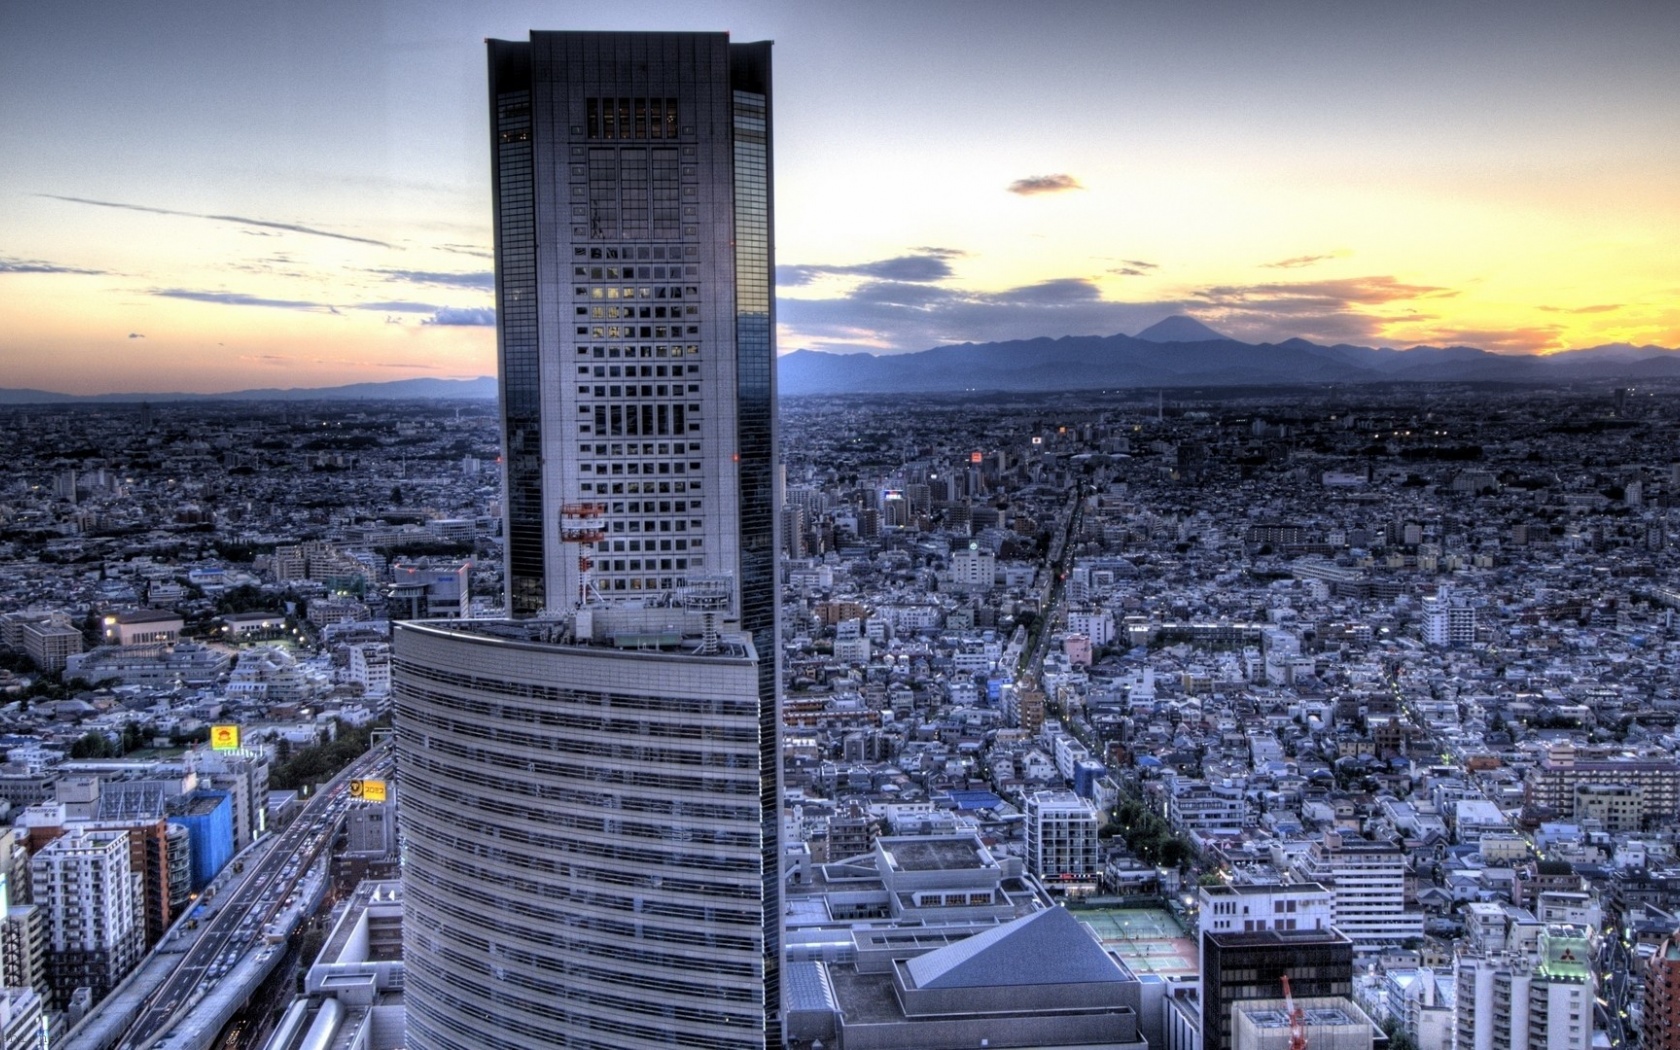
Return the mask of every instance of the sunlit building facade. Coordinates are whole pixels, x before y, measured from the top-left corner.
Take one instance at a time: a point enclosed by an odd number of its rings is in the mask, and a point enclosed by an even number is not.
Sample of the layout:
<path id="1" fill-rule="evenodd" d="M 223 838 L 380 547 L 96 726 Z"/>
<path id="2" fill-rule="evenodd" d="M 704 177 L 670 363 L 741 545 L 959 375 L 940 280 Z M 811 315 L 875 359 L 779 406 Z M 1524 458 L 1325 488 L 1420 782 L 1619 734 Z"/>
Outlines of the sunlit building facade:
<path id="1" fill-rule="evenodd" d="M 685 1047 L 733 1050 L 765 1046 L 764 909 L 758 812 L 757 657 L 743 635 L 719 640 L 716 652 L 702 654 L 670 610 L 603 612 L 580 621 L 436 621 L 396 626 L 398 751 L 404 845 L 407 1045 L 424 1050 L 485 1050 L 492 1047 Z"/>
<path id="2" fill-rule="evenodd" d="M 781 1045 L 780 827 L 770 44 L 732 44 L 724 33 L 537 33 L 524 42 L 488 41 L 509 621 L 403 624 L 393 634 L 393 669 L 407 891 L 405 946 L 409 1046 L 430 1050 L 500 1047 L 756 1047 Z"/>

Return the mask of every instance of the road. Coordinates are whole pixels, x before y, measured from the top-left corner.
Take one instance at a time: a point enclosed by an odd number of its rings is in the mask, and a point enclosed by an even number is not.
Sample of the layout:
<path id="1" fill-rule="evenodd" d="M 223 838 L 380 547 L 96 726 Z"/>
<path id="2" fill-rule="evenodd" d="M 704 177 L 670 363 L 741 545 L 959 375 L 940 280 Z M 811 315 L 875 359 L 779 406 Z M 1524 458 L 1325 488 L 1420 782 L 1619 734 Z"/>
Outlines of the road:
<path id="1" fill-rule="evenodd" d="M 389 745 L 373 749 L 350 764 L 321 789 L 261 857 L 247 861 L 250 870 L 219 897 L 201 906 L 210 911 L 193 945 L 181 957 L 173 973 L 154 991 L 116 1045 L 123 1050 L 140 1050 L 156 1041 L 186 1012 L 212 992 L 221 979 L 253 948 L 261 944 L 264 927 L 282 913 L 303 874 L 332 846 L 349 800 L 349 781 L 373 777 L 389 769 L 391 761 Z"/>
<path id="2" fill-rule="evenodd" d="M 1077 531 L 1082 512 L 1085 482 L 1076 481 L 1062 534 L 1052 539 L 1045 562 L 1047 578 L 1044 596 L 1041 602 L 1037 638 L 1031 650 L 1026 654 L 1017 677 L 1018 687 L 1042 690 L 1042 666 L 1055 624 L 1062 611 L 1066 578 L 1072 560 L 1073 538 Z"/>

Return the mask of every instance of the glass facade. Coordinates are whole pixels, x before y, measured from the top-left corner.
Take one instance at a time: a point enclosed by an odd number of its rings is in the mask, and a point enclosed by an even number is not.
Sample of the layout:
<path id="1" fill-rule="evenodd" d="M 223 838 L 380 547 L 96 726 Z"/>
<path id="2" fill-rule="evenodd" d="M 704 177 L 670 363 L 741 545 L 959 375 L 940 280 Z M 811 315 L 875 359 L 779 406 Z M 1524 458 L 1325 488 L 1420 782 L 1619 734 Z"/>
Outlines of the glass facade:
<path id="1" fill-rule="evenodd" d="M 613 1048 L 671 1046 L 732 1050 L 764 1047 L 762 895 L 758 800 L 757 662 L 747 652 L 707 656 L 528 641 L 464 621 L 398 625 L 394 647 L 400 774 L 403 786 L 406 1000 L 409 1046 L 434 1050 L 486 1050 L 491 1047 Z"/>
<path id="2" fill-rule="evenodd" d="M 510 610 L 516 617 L 540 612 L 544 603 L 544 506 L 542 476 L 541 361 L 538 343 L 535 200 L 529 55 L 518 45 L 491 42 L 492 172 L 494 182 L 499 375 L 503 422 L 503 449 L 506 544 L 505 580 Z"/>
<path id="3" fill-rule="evenodd" d="M 740 540 L 740 597 L 742 622 L 760 655 L 760 696 L 774 698 L 780 685 L 778 630 L 777 553 L 776 416 L 769 79 L 770 51 L 768 43 L 732 46 L 734 159 L 736 395 Z M 767 905 L 764 934 L 770 955 L 780 956 L 780 714 L 777 704 L 765 703 L 760 712 L 761 813 L 764 895 Z M 780 966 L 767 968 L 767 1002 L 780 1001 Z"/>
<path id="4" fill-rule="evenodd" d="M 1203 1050 L 1233 1050 L 1233 1006 L 1244 1001 L 1282 999 L 1282 976 L 1288 973 L 1295 999 L 1338 996 L 1352 997 L 1353 944 L 1339 933 L 1318 931 L 1268 931 L 1247 933 L 1205 934 L 1202 939 Z"/>
<path id="5" fill-rule="evenodd" d="M 528 42 L 488 42 L 506 501 L 506 587 L 515 620 L 603 605 L 676 606 L 715 598 L 728 580 L 723 630 L 747 633 L 757 654 L 726 735 L 692 748 L 660 726 L 691 717 L 689 685 L 666 678 L 643 699 L 615 696 L 610 720 L 567 693 L 583 663 L 557 660 L 544 674 L 555 694 L 527 711 L 493 671 L 469 683 L 432 682 L 412 658 L 395 661 L 400 743 L 425 787 L 418 798 L 404 786 L 408 861 L 444 881 L 410 892 L 410 1038 L 415 1047 L 780 1046 L 781 956 L 776 451 L 770 44 L 731 44 L 724 33 L 533 33 Z M 697 988 L 658 1023 L 665 997 L 635 1006 L 621 989 L 693 985 L 715 975 L 721 999 Z M 688 886 L 670 929 L 655 934 L 651 918 L 661 887 Z M 672 673 L 657 655 L 620 654 L 621 677 Z M 486 1026 L 506 1012 L 523 1024 L 470 1039 L 471 1017 Z M 562 995 L 576 973 L 601 986 L 590 1001 Z M 552 951 L 507 939 L 540 923 Z M 622 939 L 611 959 L 582 941 L 611 934 Z M 519 748 L 523 732 L 548 740 L 540 757 Z M 723 760 L 728 789 L 697 768 Z M 607 1027 L 608 1008 L 626 1015 L 622 1032 Z M 627 870 L 657 883 L 624 888 Z M 695 887 L 718 875 L 715 898 Z"/>

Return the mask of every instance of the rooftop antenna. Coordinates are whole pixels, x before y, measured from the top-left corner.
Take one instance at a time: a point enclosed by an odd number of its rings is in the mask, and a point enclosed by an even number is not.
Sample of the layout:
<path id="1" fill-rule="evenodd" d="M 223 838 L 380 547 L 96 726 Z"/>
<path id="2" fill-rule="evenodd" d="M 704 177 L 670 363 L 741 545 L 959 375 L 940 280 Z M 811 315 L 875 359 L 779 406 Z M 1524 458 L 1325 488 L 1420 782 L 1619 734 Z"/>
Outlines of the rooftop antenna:
<path id="1" fill-rule="evenodd" d="M 685 608 L 691 612 L 698 612 L 702 620 L 702 642 L 697 652 L 706 655 L 717 654 L 719 639 L 718 617 L 728 608 L 732 592 L 732 578 L 725 574 L 689 576 L 681 590 L 681 599 Z"/>
<path id="2" fill-rule="evenodd" d="M 561 541 L 578 545 L 578 584 L 577 602 L 580 607 L 600 601 L 600 595 L 593 584 L 591 575 L 596 547 L 605 537 L 603 517 L 606 508 L 603 504 L 590 502 L 566 503 L 561 508 Z"/>

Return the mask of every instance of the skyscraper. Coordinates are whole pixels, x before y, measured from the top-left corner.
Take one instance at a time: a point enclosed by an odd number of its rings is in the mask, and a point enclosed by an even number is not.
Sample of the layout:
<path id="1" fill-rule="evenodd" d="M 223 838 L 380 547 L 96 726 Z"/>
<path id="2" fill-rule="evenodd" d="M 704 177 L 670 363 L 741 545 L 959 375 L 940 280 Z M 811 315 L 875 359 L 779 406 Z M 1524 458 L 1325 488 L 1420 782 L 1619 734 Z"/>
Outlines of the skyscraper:
<path id="1" fill-rule="evenodd" d="M 447 1050 L 505 1047 L 780 1046 L 779 784 L 769 44 L 731 44 L 723 33 L 533 33 L 528 42 L 488 42 L 506 511 L 506 591 L 511 621 L 399 624 L 392 643 L 407 903 L 404 939 L 409 1046 Z"/>

